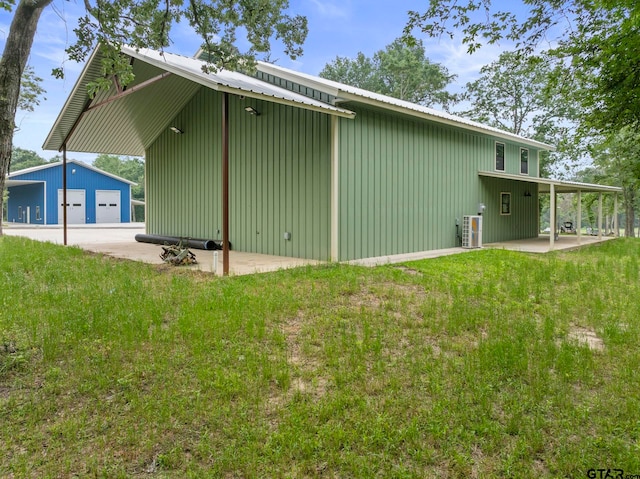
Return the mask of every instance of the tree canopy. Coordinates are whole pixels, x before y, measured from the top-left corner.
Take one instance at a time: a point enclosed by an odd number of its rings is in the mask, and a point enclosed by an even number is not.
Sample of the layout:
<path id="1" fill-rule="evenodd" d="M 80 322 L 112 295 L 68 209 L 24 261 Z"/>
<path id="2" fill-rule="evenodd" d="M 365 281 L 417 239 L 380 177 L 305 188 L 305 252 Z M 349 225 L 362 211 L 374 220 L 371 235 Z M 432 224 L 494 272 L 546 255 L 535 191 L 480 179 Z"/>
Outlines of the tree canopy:
<path id="1" fill-rule="evenodd" d="M 425 48 L 422 42 L 418 41 L 411 45 L 407 45 L 401 39 L 397 39 L 383 49 L 377 52 L 370 58 L 359 51 L 355 59 L 339 57 L 326 65 L 319 75 L 325 78 L 426 106 L 439 105 L 447 109 L 457 101 L 457 97 L 445 89 L 456 76 L 449 74 L 447 68 L 437 63 L 433 63 L 427 58 Z"/>
<path id="2" fill-rule="evenodd" d="M 431 0 L 426 12 L 410 11 L 404 37 L 411 43 L 416 29 L 432 37 L 459 35 L 470 53 L 487 44 L 493 44 L 505 40 L 515 43 L 517 52 L 524 55 L 543 50 L 556 61 L 555 75 L 573 79 L 579 87 L 574 97 L 584 109 L 583 125 L 601 131 L 616 131 L 625 126 L 635 126 L 640 119 L 640 60 L 637 55 L 640 45 L 640 3 L 633 0 L 522 0 L 521 5 L 527 9 L 527 14 L 520 17 L 514 12 L 497 9 L 491 0 L 475 1 Z"/>
<path id="3" fill-rule="evenodd" d="M 176 0 L 161 2 L 154 0 L 84 0 L 86 14 L 80 18 L 75 30 L 75 42 L 66 49 L 68 58 L 82 63 L 98 44 L 103 48 L 105 55 L 102 65 L 103 75 L 100 80 L 90 86 L 91 92 L 111 86 L 115 75 L 122 87 L 133 81 L 132 68 L 128 60 L 120 54 L 120 45 L 127 44 L 135 48 L 163 49 L 171 43 L 171 27 L 181 21 L 187 22 L 202 39 L 202 48 L 209 59 L 211 69 L 243 67 L 250 70 L 257 55 L 269 53 L 273 40 L 280 42 L 286 55 L 295 59 L 302 51 L 301 46 L 307 35 L 307 20 L 301 16 L 288 14 L 288 0 L 257 0 L 233 2 L 224 0 Z M 52 0 L 0 0 L 0 7 L 14 13 L 0 63 L 0 207 L 2 201 L 6 174 L 9 169 L 16 112 L 20 102 L 21 83 L 42 11 L 51 4 Z M 60 68 L 53 71 L 58 77 L 64 74 Z M 244 51 L 240 50 L 239 44 L 247 45 Z M 239 35 L 246 41 L 240 42 Z"/>
<path id="4" fill-rule="evenodd" d="M 49 163 L 49 162 L 34 151 L 23 149 L 18 147 L 14 147 L 12 153 L 11 168 L 11 172 L 15 172 L 24 169 L 42 165 Z M 55 158 L 53 161 L 57 161 Z"/>
<path id="5" fill-rule="evenodd" d="M 540 170 L 543 175 L 548 175 L 550 165 L 561 159 L 565 163 L 572 163 L 583 157 L 576 134 L 579 109 L 570 98 L 571 83 L 557 83 L 552 79 L 553 67 L 547 58 L 540 56 L 522 56 L 515 52 L 503 52 L 496 61 L 481 68 L 479 79 L 466 84 L 465 98 L 471 102 L 471 108 L 462 114 L 472 119 L 512 133 L 555 145 L 558 152 L 543 156 Z"/>

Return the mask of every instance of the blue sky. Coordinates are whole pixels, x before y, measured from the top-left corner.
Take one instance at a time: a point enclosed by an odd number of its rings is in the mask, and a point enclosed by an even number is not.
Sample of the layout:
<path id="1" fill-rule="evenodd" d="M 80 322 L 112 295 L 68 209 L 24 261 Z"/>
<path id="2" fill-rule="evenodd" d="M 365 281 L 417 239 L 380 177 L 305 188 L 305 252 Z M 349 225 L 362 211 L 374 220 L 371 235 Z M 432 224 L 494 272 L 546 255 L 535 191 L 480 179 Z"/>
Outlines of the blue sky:
<path id="1" fill-rule="evenodd" d="M 271 56 L 279 65 L 311 74 L 318 74 L 326 64 L 337 56 L 354 57 L 360 51 L 369 56 L 386 46 L 401 34 L 408 18 L 407 11 L 414 10 L 423 11 L 429 0 L 416 1 L 400 0 L 290 0 L 290 11 L 306 16 L 309 23 L 309 34 L 304 46 L 304 55 L 295 61 L 289 59 L 275 48 Z M 84 11 L 83 3 L 76 0 L 54 0 L 53 4 L 44 11 L 39 24 L 30 59 L 30 63 L 38 75 L 44 79 L 43 86 L 48 93 L 34 112 L 19 112 L 15 121 L 19 128 L 13 137 L 15 146 L 35 151 L 46 159 L 58 154 L 53 151 L 42 151 L 41 146 L 71 90 L 82 68 L 79 64 L 65 60 L 64 49 L 73 42 L 73 30 L 78 18 Z M 466 82 L 476 78 L 481 67 L 497 58 L 500 52 L 508 48 L 507 44 L 485 47 L 472 55 L 466 54 L 466 48 L 457 40 L 442 39 L 436 40 L 423 38 L 430 60 L 444 64 L 458 78 L 452 89 L 460 89 Z M 199 40 L 184 21 L 172 30 L 173 45 L 166 49 L 171 52 L 186 55 L 193 55 L 201 44 Z M 0 48 L 4 48 L 4 41 L 9 30 L 12 14 L 4 11 L 0 14 Z M 65 69 L 65 80 L 56 80 L 51 75 L 51 70 L 61 66 Z M 70 153 L 71 157 L 91 162 L 94 155 Z M 505 4 L 510 0 L 501 0 Z"/>

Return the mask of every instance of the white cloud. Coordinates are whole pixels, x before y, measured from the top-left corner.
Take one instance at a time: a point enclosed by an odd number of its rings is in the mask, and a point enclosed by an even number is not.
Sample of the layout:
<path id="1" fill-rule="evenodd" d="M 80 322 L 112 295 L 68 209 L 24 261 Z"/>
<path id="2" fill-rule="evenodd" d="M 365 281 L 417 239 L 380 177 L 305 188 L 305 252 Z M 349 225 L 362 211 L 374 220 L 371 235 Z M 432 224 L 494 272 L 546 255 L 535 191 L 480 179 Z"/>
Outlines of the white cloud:
<path id="1" fill-rule="evenodd" d="M 350 12 L 349 8 L 345 6 L 345 2 L 338 4 L 330 1 L 324 0 L 311 0 L 311 2 L 319 14 L 326 17 L 339 18 L 345 18 L 350 16 Z"/>

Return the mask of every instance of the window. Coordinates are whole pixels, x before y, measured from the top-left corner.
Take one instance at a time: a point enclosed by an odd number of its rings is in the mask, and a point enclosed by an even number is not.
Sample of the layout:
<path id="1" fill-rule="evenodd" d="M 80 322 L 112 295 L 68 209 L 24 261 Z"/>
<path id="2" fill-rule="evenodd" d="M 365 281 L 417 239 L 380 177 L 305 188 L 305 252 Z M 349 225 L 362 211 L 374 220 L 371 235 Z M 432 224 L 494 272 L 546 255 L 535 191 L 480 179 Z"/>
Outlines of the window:
<path id="1" fill-rule="evenodd" d="M 510 215 L 510 213 L 511 193 L 507 192 L 502 192 L 501 195 L 501 199 L 500 214 L 503 215 Z"/>
<path id="2" fill-rule="evenodd" d="M 41 220 L 40 206 L 37 205 L 36 208 L 36 219 L 37 221 Z"/>
<path id="3" fill-rule="evenodd" d="M 495 169 L 498 171 L 505 171 L 505 145 L 502 143 L 497 143 L 496 141 L 495 148 Z"/>
<path id="4" fill-rule="evenodd" d="M 520 152 L 520 170 L 521 174 L 529 174 L 529 166 L 528 164 L 529 150 L 521 147 Z"/>

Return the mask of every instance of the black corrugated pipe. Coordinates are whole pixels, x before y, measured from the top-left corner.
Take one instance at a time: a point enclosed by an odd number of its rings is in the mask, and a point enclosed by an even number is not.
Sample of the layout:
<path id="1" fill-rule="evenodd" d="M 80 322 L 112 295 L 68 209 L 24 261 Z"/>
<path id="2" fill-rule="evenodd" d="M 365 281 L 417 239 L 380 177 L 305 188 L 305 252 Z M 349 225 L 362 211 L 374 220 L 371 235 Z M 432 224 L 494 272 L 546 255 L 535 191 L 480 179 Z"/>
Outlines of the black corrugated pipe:
<path id="1" fill-rule="evenodd" d="M 181 243 L 185 247 L 189 248 L 207 250 L 222 250 L 222 240 L 216 240 L 198 239 L 190 238 L 184 238 L 168 236 L 144 234 L 138 234 L 134 237 L 137 242 L 168 245 L 177 245 Z M 229 246 L 231 249 L 231 245 L 229 242 Z"/>

